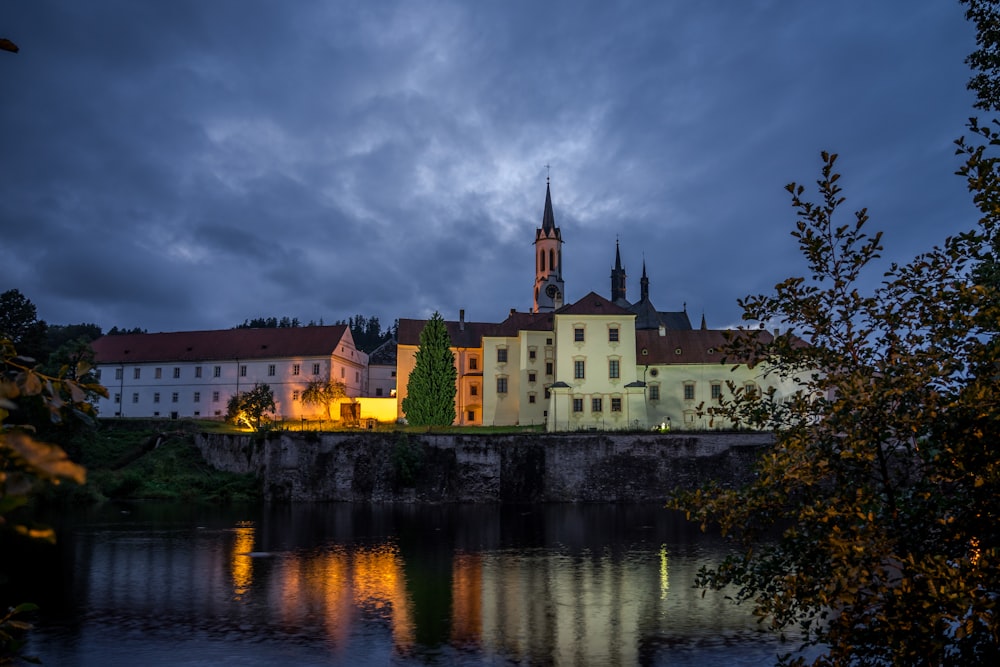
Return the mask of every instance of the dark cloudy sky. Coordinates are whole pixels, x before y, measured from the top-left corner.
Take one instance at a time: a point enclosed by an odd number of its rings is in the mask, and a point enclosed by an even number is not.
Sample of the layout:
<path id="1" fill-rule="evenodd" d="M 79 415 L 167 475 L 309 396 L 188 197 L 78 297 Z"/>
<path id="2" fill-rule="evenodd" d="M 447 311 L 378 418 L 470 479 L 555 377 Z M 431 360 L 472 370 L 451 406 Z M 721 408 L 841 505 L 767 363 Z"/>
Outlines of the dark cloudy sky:
<path id="1" fill-rule="evenodd" d="M 440 310 L 446 317 L 499 322 L 510 308 L 531 309 L 534 229 L 540 225 L 549 164 L 555 216 L 563 234 L 567 298 L 572 302 L 593 289 L 607 296 L 617 237 L 634 301 L 645 257 L 653 302 L 663 311 L 683 308 L 715 329 L 738 323 L 737 299 L 805 271 L 790 232 L 795 221 L 784 187 L 789 181 L 815 182 L 821 149 L 839 153 L 849 211 L 866 205 L 884 237 L 886 260 L 905 260 L 975 222 L 952 148 L 972 110 L 964 58 L 975 46 L 958 1 L 681 0 L 621 2 L 553 0 L 413 1 L 96 0 L 0 0 L 0 35 L 16 42 L 21 52 L 0 54 L 0 290 L 19 288 L 50 324 L 91 323 L 163 331 L 230 327 L 259 315 L 331 322 L 358 313 L 380 316 L 383 324 Z"/>

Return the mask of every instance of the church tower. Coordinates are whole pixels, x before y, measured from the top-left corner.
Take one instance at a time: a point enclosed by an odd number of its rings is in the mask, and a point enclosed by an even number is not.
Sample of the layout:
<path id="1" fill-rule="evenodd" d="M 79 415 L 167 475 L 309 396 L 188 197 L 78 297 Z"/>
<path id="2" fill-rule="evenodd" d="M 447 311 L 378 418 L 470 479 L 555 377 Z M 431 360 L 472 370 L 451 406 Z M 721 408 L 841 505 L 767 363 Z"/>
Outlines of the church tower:
<path id="1" fill-rule="evenodd" d="M 563 242 L 559 228 L 555 226 L 549 183 L 547 178 L 545 203 L 541 228 L 536 229 L 535 252 L 536 271 L 534 289 L 534 301 L 533 312 L 553 312 L 564 304 L 564 282 L 562 278 L 562 261 L 561 246 Z"/>
<path id="2" fill-rule="evenodd" d="M 617 305 L 627 308 L 630 305 L 626 299 L 626 273 L 621 263 L 619 245 L 616 239 L 616 252 L 615 265 L 611 273 L 611 296 L 610 300 Z"/>

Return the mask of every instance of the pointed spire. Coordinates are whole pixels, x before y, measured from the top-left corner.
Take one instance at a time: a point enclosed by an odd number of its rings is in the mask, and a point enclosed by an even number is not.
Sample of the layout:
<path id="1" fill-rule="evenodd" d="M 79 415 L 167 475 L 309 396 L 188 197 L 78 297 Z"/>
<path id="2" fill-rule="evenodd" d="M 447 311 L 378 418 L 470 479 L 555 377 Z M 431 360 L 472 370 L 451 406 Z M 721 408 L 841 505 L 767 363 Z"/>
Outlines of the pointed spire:
<path id="1" fill-rule="evenodd" d="M 700 328 L 702 330 L 707 330 L 707 326 L 705 316 L 702 312 Z"/>
<path id="2" fill-rule="evenodd" d="M 554 231 L 555 227 L 554 216 L 552 208 L 550 189 L 549 181 L 547 177 L 546 194 L 542 225 L 542 229 L 546 236 L 550 235 Z"/>
<path id="3" fill-rule="evenodd" d="M 642 276 L 640 280 L 640 301 L 649 300 L 649 280 L 647 276 L 646 269 L 645 260 L 643 260 Z"/>
<path id="4" fill-rule="evenodd" d="M 616 254 L 615 265 L 611 273 L 611 301 L 619 305 L 627 307 L 628 303 L 626 299 L 626 273 L 621 264 L 619 242 L 616 237 Z"/>

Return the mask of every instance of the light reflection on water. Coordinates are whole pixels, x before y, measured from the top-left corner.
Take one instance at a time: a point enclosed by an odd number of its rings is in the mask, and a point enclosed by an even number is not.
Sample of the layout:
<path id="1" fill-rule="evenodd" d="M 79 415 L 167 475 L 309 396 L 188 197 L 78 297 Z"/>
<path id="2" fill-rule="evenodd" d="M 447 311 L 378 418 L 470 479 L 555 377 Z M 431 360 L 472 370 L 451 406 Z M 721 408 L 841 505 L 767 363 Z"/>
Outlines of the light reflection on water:
<path id="1" fill-rule="evenodd" d="M 775 654 L 795 648 L 761 632 L 747 610 L 732 606 L 720 593 L 705 595 L 692 587 L 698 568 L 721 558 L 726 545 L 717 538 L 703 535 L 677 515 L 649 506 L 436 507 L 332 505 L 198 511 L 159 505 L 136 505 L 125 511 L 110 505 L 78 516 L 61 528 L 59 564 L 65 577 L 40 600 L 45 611 L 30 647 L 48 665 L 329 665 L 737 665 L 773 665 Z"/>

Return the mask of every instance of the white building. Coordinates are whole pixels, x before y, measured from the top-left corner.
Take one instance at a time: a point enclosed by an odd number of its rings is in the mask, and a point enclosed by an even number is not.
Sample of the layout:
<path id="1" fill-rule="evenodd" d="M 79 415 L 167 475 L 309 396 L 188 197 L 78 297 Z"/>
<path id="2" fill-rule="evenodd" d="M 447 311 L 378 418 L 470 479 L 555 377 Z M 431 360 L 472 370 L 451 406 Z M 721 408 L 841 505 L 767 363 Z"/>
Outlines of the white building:
<path id="1" fill-rule="evenodd" d="M 230 396 L 252 389 L 255 384 L 267 384 L 273 392 L 276 406 L 276 417 L 286 419 L 325 417 L 325 406 L 303 405 L 301 395 L 310 382 L 331 380 L 343 383 L 350 398 L 366 394 L 368 355 L 356 348 L 349 328 L 345 325 L 280 328 L 236 329 L 208 331 L 133 334 L 105 336 L 93 342 L 98 379 L 108 390 L 110 398 L 99 400 L 97 408 L 102 416 L 180 418 L 184 417 L 225 418 Z"/>

